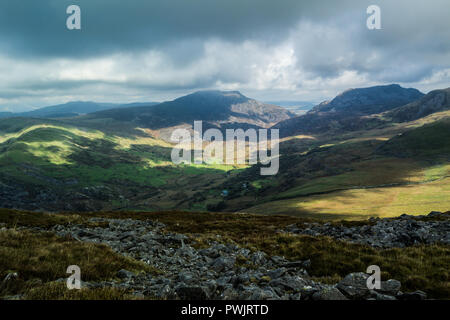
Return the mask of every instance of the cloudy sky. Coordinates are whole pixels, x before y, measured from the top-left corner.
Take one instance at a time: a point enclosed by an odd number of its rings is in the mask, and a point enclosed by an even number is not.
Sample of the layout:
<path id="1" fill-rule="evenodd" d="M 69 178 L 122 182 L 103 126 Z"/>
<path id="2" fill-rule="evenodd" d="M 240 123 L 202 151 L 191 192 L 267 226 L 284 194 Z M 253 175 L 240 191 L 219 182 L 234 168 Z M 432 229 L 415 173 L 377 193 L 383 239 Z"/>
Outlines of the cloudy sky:
<path id="1" fill-rule="evenodd" d="M 0 5 L 0 111 L 21 111 L 74 100 L 113 102 L 158 101 L 166 100 L 201 89 L 239 90 L 246 95 L 263 101 L 282 100 L 323 101 L 348 88 L 390 83 L 398 83 L 407 87 L 415 87 L 425 92 L 450 86 L 450 0 L 319 0 L 313 1 L 291 0 L 74 0 L 1 0 Z M 66 25 L 66 9 L 71 3 L 81 7 L 81 30 L 67 30 Z M 375 4 L 381 8 L 382 30 L 368 30 L 366 26 L 367 6 Z"/>

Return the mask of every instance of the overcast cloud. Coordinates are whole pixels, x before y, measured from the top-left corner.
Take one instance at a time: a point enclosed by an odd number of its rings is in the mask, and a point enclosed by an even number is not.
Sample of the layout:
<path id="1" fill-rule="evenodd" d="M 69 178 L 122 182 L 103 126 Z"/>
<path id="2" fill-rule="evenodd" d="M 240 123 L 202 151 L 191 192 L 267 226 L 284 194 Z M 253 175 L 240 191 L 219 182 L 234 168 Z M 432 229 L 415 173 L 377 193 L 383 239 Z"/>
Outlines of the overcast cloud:
<path id="1" fill-rule="evenodd" d="M 425 92 L 450 86 L 450 2 L 446 0 L 344 0 L 340 1 L 260 0 L 155 0 L 149 1 L 135 0 L 2 0 L 0 4 L 0 111 L 19 111 L 75 100 L 87 100 L 111 102 L 156 101 L 166 100 L 201 89 L 239 90 L 248 96 L 263 100 L 301 100 L 320 101 L 327 99 L 348 88 L 390 83 L 398 83 L 407 87 L 415 87 Z M 82 13 L 82 31 L 66 29 L 66 8 L 72 4 L 80 5 Z M 371 3 L 381 6 L 382 30 L 367 30 L 366 25 L 366 9 Z"/>

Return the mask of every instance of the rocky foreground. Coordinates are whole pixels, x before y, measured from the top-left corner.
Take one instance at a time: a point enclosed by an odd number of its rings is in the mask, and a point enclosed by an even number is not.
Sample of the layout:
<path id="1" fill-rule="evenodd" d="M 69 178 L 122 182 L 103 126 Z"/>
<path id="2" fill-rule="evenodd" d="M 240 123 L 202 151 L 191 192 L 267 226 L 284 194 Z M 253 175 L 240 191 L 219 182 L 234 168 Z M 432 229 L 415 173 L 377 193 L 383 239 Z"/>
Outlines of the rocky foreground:
<path id="1" fill-rule="evenodd" d="M 197 249 L 193 247 L 190 239 L 186 235 L 167 232 L 163 223 L 146 220 L 91 218 L 90 222 L 101 223 L 102 227 L 87 227 L 83 225 L 56 225 L 50 230 L 63 237 L 69 236 L 79 241 L 106 244 L 119 253 L 144 262 L 162 271 L 160 275 L 148 274 L 135 274 L 126 270 L 120 270 L 116 277 L 121 280 L 96 283 L 83 282 L 83 286 L 90 288 L 107 287 L 125 288 L 132 291 L 137 298 L 149 297 L 163 299 L 253 299 L 322 300 L 368 299 L 385 300 L 426 299 L 426 294 L 421 291 L 407 293 L 401 292 L 401 283 L 396 280 L 383 281 L 379 290 L 369 290 L 366 283 L 368 275 L 364 273 L 353 273 L 348 275 L 339 283 L 332 285 L 315 282 L 308 276 L 309 261 L 291 261 L 279 256 L 268 256 L 262 251 L 251 251 L 233 244 L 226 244 L 211 242 L 207 248 Z M 282 231 L 314 235 L 328 235 L 338 239 L 384 247 L 404 246 L 439 241 L 449 244 L 450 225 L 448 220 L 438 221 L 420 221 L 404 215 L 401 219 L 383 219 L 374 221 L 369 225 L 354 227 L 346 227 L 327 224 L 311 224 L 301 227 L 292 225 Z M 46 231 L 35 227 L 32 231 Z"/>

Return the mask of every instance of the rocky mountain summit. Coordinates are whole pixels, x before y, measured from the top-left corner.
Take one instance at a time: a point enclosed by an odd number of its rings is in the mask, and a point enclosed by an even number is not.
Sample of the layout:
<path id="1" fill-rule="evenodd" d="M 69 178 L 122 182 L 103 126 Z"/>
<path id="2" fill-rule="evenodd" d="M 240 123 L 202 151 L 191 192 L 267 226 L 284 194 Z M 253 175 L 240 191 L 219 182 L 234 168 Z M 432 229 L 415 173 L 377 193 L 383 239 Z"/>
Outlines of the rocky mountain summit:
<path id="1" fill-rule="evenodd" d="M 367 288 L 367 279 L 369 275 L 361 272 L 349 274 L 336 284 L 325 284 L 314 281 L 309 275 L 310 261 L 290 261 L 281 256 L 269 256 L 261 251 L 252 251 L 234 244 L 211 241 L 206 246 L 198 247 L 194 240 L 183 234 L 168 232 L 165 225 L 157 221 L 147 220 L 92 218 L 88 220 L 98 226 L 90 227 L 79 224 L 56 225 L 48 229 L 37 227 L 20 227 L 35 232 L 53 232 L 60 237 L 69 237 L 79 241 L 106 244 L 118 253 L 144 262 L 162 272 L 158 274 L 141 273 L 136 274 L 127 270 L 120 270 L 117 274 L 117 279 L 103 282 L 83 282 L 83 286 L 89 288 L 99 288 L 110 287 L 131 290 L 136 298 L 181 299 L 240 299 L 331 300 L 364 299 L 378 300 L 425 299 L 425 292 L 402 293 L 400 281 L 392 279 L 382 282 L 380 290 L 371 290 Z M 403 242 L 388 235 L 401 230 L 418 232 L 418 238 L 440 241 L 448 241 L 449 223 L 443 223 L 441 228 L 436 225 L 442 222 L 426 222 L 416 221 L 408 216 L 398 220 L 384 219 L 367 228 L 332 229 L 329 224 L 320 225 L 311 225 L 302 232 L 306 234 L 327 234 L 347 240 L 363 242 L 361 238 L 352 236 L 356 234 L 380 234 L 378 242 L 386 241 L 387 246 L 398 245 Z M 368 235 L 365 243 L 377 245 Z M 289 232 L 300 233 L 293 226 L 289 226 Z M 409 237 L 407 245 L 411 244 L 415 237 Z M 6 281 L 10 281 L 15 277 L 10 276 Z"/>
<path id="2" fill-rule="evenodd" d="M 330 101 L 323 102 L 317 106 L 316 106 L 308 113 L 331 112 L 349 112 L 353 114 L 375 114 L 401 106 L 421 98 L 424 94 L 413 88 L 403 88 L 397 84 L 390 84 L 392 85 L 387 85 L 364 88 L 350 89 L 343 92 Z"/>

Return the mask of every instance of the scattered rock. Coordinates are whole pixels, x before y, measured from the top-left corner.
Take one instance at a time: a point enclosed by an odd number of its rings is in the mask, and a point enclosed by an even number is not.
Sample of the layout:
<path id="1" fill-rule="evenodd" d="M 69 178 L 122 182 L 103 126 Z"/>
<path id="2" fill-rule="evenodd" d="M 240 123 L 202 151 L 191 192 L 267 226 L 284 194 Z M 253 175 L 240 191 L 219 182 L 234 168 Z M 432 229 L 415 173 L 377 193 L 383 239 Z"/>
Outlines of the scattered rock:
<path id="1" fill-rule="evenodd" d="M 191 286 L 181 285 L 176 289 L 176 293 L 180 299 L 185 300 L 204 300 L 208 298 L 209 298 L 207 292 L 204 287 L 196 286 Z"/>
<path id="2" fill-rule="evenodd" d="M 389 279 L 391 280 L 381 282 L 381 289 L 376 291 L 394 296 L 400 291 L 401 285 L 400 281 L 392 279 Z"/>
<path id="3" fill-rule="evenodd" d="M 22 280 L 20 280 L 17 272 L 11 272 L 6 275 L 2 282 L 0 282 L 0 292 L 4 291 L 7 292 L 16 287 L 19 285 L 20 287 L 20 282 L 24 281 Z"/>
<path id="4" fill-rule="evenodd" d="M 371 298 L 372 298 L 376 300 L 398 300 L 393 296 L 385 294 L 382 294 L 376 291 L 372 290 L 371 293 Z"/>
<path id="5" fill-rule="evenodd" d="M 312 296 L 313 300 L 348 300 L 338 289 L 334 287 L 329 287 L 331 288 L 325 288 L 319 291 L 315 292 Z"/>
<path id="6" fill-rule="evenodd" d="M 230 258 L 218 257 L 212 264 L 212 268 L 217 272 L 223 272 L 232 269 L 235 263 L 235 259 L 234 258 Z"/>
<path id="7" fill-rule="evenodd" d="M 429 217 L 433 217 L 442 215 L 442 212 L 435 211 L 431 211 L 427 216 Z"/>
<path id="8" fill-rule="evenodd" d="M 14 273 L 8 273 L 5 277 L 3 281 L 3 283 L 5 283 L 17 280 L 18 278 L 19 277 L 17 272 L 12 272 Z"/>
<path id="9" fill-rule="evenodd" d="M 370 296 L 370 291 L 367 286 L 367 280 L 369 276 L 366 274 L 361 272 L 359 273 L 353 273 L 349 274 L 342 280 L 338 283 L 337 288 L 346 296 L 351 299 L 364 299 Z"/>
<path id="10" fill-rule="evenodd" d="M 424 292 L 419 290 L 411 293 L 403 293 L 397 296 L 398 299 L 401 300 L 424 300 L 427 298 L 427 294 Z"/>
<path id="11" fill-rule="evenodd" d="M 118 270 L 117 276 L 122 279 L 128 279 L 134 276 L 134 273 L 131 272 L 123 269 L 122 268 L 119 272 Z"/>

